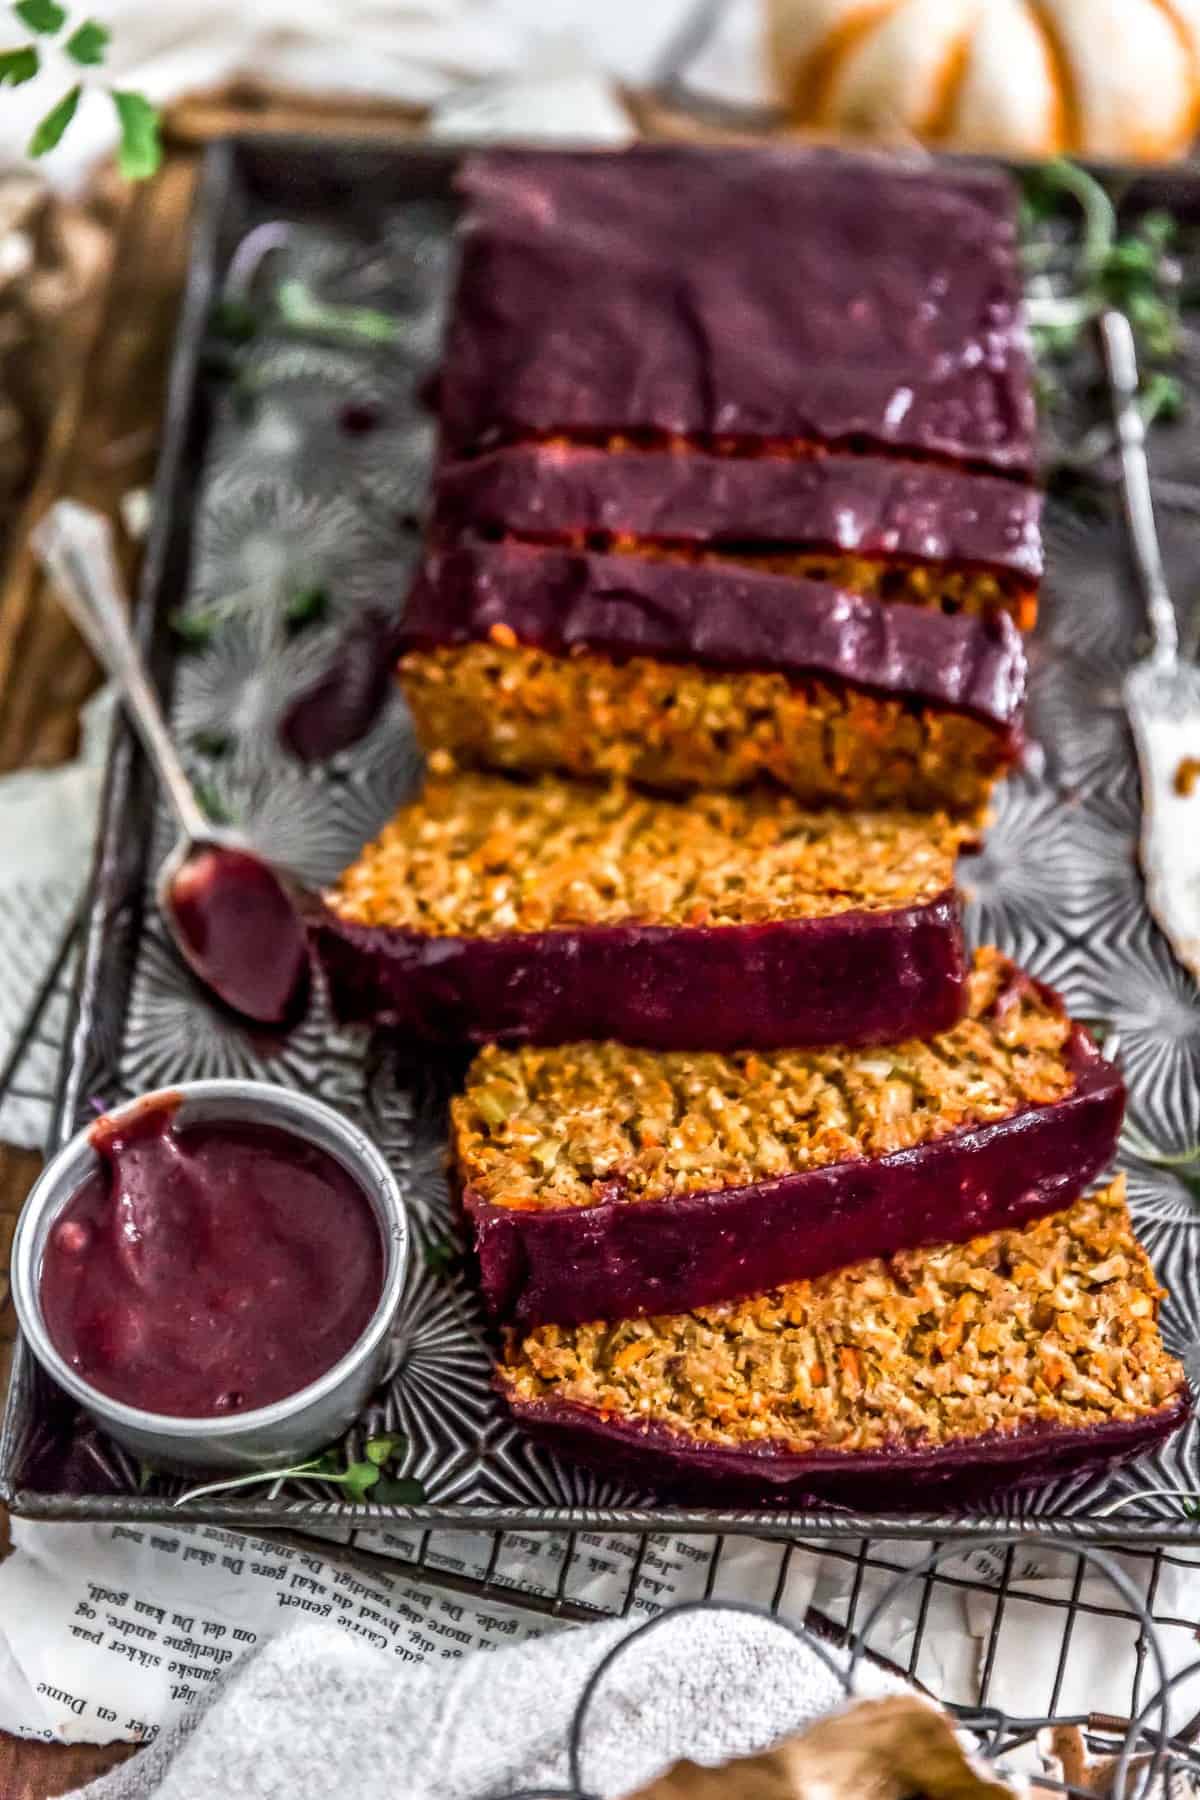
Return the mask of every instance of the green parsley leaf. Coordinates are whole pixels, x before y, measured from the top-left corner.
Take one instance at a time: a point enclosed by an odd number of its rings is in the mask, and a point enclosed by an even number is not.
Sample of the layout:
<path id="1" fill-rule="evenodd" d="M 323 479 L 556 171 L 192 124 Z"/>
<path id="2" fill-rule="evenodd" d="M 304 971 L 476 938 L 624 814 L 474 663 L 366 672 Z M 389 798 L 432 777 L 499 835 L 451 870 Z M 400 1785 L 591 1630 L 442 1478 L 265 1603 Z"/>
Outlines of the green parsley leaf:
<path id="1" fill-rule="evenodd" d="M 36 47 L 30 45 L 0 52 L 0 86 L 7 85 L 15 87 L 22 85 L 35 77 L 39 71 L 40 59 Z"/>
<path id="2" fill-rule="evenodd" d="M 371 1497 L 374 1502 L 381 1504 L 412 1505 L 424 1503 L 427 1499 L 427 1493 L 421 1481 L 413 1477 L 399 1478 L 382 1476 L 373 1488 Z"/>
<path id="3" fill-rule="evenodd" d="M 13 10 L 29 29 L 41 35 L 54 35 L 61 30 L 67 19 L 67 10 L 55 0 L 17 0 Z"/>
<path id="4" fill-rule="evenodd" d="M 65 42 L 64 50 L 80 66 L 97 66 L 103 63 L 110 40 L 110 31 L 96 20 L 87 19 L 76 28 Z"/>
<path id="5" fill-rule="evenodd" d="M 389 1434 L 379 1436 L 367 1441 L 364 1451 L 367 1460 L 379 1467 L 385 1466 L 407 1442 L 402 1434 Z"/>
<path id="6" fill-rule="evenodd" d="M 142 95 L 135 92 L 113 90 L 112 97 L 121 130 L 121 140 L 118 159 L 121 174 L 130 181 L 143 180 L 154 174 L 161 163 L 162 155 L 157 109 Z"/>
<path id="7" fill-rule="evenodd" d="M 28 154 L 34 158 L 41 157 L 56 147 L 74 116 L 78 106 L 81 94 L 81 87 L 77 84 L 45 115 L 35 128 L 28 146 Z"/>

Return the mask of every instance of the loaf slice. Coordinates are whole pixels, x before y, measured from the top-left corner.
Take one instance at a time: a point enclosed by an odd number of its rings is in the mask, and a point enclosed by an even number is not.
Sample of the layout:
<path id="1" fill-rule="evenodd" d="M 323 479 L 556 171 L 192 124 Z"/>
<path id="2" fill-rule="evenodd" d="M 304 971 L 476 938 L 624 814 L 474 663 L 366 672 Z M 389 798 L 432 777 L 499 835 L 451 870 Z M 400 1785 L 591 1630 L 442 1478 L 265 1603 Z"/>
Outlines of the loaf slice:
<path id="1" fill-rule="evenodd" d="M 993 949 L 975 955 L 966 1019 L 927 1041 L 910 1040 L 882 1049 L 715 1053 L 655 1052 L 595 1041 L 547 1049 L 487 1047 L 478 1055 L 452 1108 L 452 1147 L 465 1209 L 473 1225 L 485 1296 L 494 1315 L 538 1324 L 671 1311 L 727 1300 L 874 1256 L 1017 1224 L 1072 1201 L 1107 1166 L 1115 1150 L 1123 1110 L 1123 1081 L 1053 994 Z"/>
<path id="2" fill-rule="evenodd" d="M 654 1317 L 509 1332 L 498 1373 L 499 1386 L 517 1420 L 552 1445 L 686 1499 L 708 1497 L 753 1504 L 816 1501 L 889 1511 L 992 1499 L 999 1488 L 1100 1467 L 1155 1445 L 1183 1422 L 1191 1407 L 1182 1367 L 1162 1344 L 1157 1321 L 1161 1291 L 1131 1227 L 1121 1181 L 1022 1228 L 864 1262 L 813 1281 L 774 1287 L 751 1300 Z"/>
<path id="3" fill-rule="evenodd" d="M 1039 492 L 1031 485 L 939 463 L 815 451 L 737 456 L 678 445 L 649 451 L 616 434 L 603 447 L 577 445 L 566 439 L 510 445 L 440 467 L 435 484 L 435 531 L 445 541 L 470 537 L 521 541 L 684 560 L 729 559 L 764 572 L 785 573 L 883 599 L 933 607 L 947 614 L 1005 609 L 1025 631 L 1034 625 L 1042 563 Z"/>
<path id="4" fill-rule="evenodd" d="M 943 817 L 806 812 L 785 796 L 707 794 L 683 802 L 548 778 L 529 784 L 467 773 L 430 782 L 421 798 L 405 807 L 341 877 L 314 924 L 314 942 L 342 1017 L 390 1023 L 426 1040 L 481 1042 L 496 1038 L 551 1043 L 603 1037 L 659 1048 L 761 1048 L 800 1043 L 864 1043 L 931 1034 L 956 1022 L 965 1005 L 965 958 L 953 882 L 954 854 L 969 833 Z"/>
<path id="5" fill-rule="evenodd" d="M 401 631 L 401 680 L 424 745 L 470 763 L 524 772 L 552 770 L 575 776 L 628 778 L 664 790 L 735 788 L 766 779 L 786 788 L 807 806 L 898 806 L 980 816 L 995 781 L 1020 754 L 1026 667 L 1021 635 L 1005 613 L 944 615 L 930 608 L 887 602 L 820 583 L 714 563 L 694 564 L 504 544 L 474 544 L 430 552 L 408 602 Z"/>

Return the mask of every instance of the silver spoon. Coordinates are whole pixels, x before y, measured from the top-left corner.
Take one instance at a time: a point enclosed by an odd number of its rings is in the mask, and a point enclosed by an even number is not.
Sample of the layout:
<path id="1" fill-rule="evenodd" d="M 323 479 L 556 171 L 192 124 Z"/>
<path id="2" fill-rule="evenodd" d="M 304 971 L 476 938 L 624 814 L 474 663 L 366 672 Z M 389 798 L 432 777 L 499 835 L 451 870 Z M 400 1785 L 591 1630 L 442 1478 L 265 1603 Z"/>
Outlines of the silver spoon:
<path id="1" fill-rule="evenodd" d="M 1147 654 L 1127 671 L 1122 692 L 1137 755 L 1141 782 L 1142 816 L 1139 849 L 1147 906 L 1181 963 L 1200 980 L 1200 674 L 1200 668 L 1180 655 L 1177 619 L 1161 556 L 1145 447 L 1145 426 L 1137 404 L 1138 372 L 1134 337 L 1127 317 L 1111 309 L 1100 318 L 1100 334 L 1113 403 L 1121 465 L 1123 502 L 1133 563 L 1150 630 L 1151 646 Z"/>
<path id="2" fill-rule="evenodd" d="M 178 839 L 156 874 L 156 900 L 172 941 L 200 981 L 236 1012 L 258 1023 L 279 1026 L 297 1018 L 307 997 L 309 973 L 306 934 L 292 883 L 257 854 L 239 832 L 213 826 L 200 806 L 171 739 L 131 629 L 109 523 L 100 513 L 71 501 L 57 502 L 30 536 L 32 548 L 54 582 L 65 609 L 117 687 L 177 822 Z"/>

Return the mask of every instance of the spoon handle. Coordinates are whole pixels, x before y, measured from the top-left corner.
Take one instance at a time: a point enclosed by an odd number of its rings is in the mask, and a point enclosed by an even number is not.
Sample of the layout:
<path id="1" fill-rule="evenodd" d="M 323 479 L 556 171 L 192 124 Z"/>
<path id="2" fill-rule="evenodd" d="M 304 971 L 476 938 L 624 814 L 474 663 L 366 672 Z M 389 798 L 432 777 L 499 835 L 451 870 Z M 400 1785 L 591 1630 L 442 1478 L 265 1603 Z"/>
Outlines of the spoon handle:
<path id="1" fill-rule="evenodd" d="M 116 685 L 185 837 L 201 841 L 213 835 L 211 825 L 200 807 L 169 734 L 128 620 L 128 606 L 115 560 L 110 522 L 97 511 L 66 499 L 53 505 L 31 534 L 31 547 L 53 580 L 66 611 Z"/>
<path id="2" fill-rule="evenodd" d="M 1178 653 L 1178 624 L 1163 565 L 1156 524 L 1145 447 L 1145 425 L 1137 404 L 1138 376 L 1135 342 L 1127 316 L 1115 309 L 1107 309 L 1100 319 L 1100 334 L 1112 398 L 1122 470 L 1122 494 L 1136 573 L 1153 639 L 1155 663 L 1165 667 L 1174 663 Z"/>

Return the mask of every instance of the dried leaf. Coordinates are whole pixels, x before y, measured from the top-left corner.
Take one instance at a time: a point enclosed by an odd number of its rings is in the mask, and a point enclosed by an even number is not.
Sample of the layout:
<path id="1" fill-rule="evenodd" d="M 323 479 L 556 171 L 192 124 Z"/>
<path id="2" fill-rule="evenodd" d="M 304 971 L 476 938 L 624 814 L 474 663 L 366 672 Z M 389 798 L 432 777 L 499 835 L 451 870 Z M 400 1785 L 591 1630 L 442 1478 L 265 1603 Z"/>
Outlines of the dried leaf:
<path id="1" fill-rule="evenodd" d="M 1012 1800 L 1013 1789 L 966 1755 L 947 1716 L 919 1697 L 901 1695 L 877 1701 L 864 1701 L 822 1719 L 772 1751 L 713 1770 L 683 1761 L 628 1800 L 909 1800 L 917 1792 L 926 1800 Z"/>

